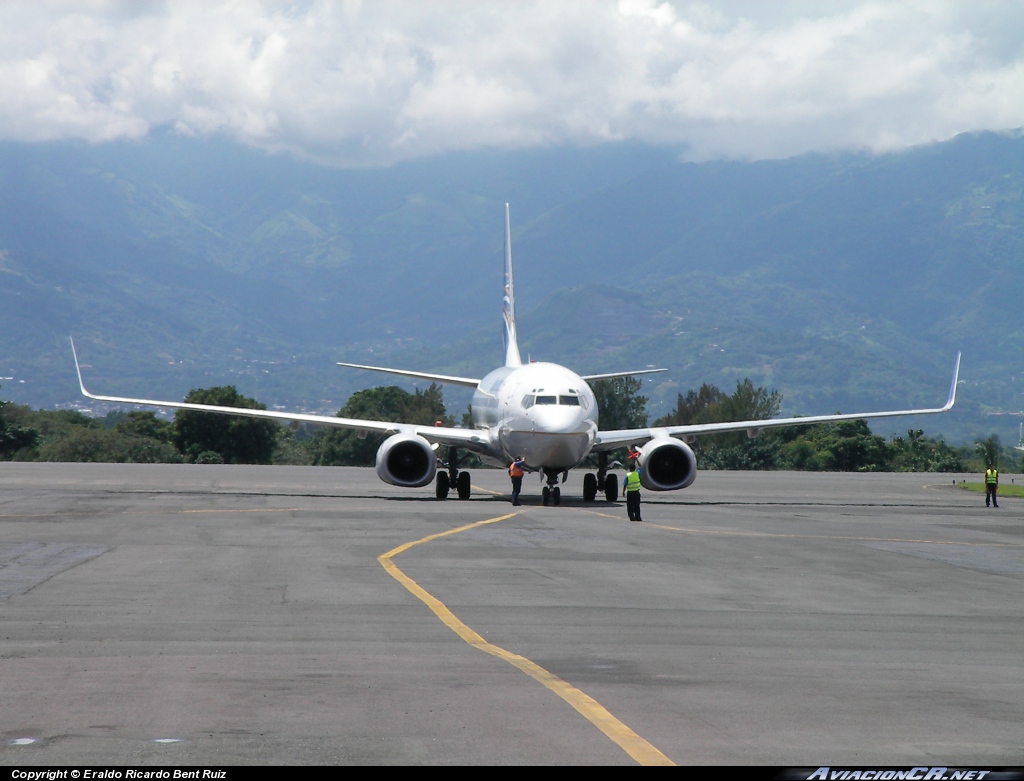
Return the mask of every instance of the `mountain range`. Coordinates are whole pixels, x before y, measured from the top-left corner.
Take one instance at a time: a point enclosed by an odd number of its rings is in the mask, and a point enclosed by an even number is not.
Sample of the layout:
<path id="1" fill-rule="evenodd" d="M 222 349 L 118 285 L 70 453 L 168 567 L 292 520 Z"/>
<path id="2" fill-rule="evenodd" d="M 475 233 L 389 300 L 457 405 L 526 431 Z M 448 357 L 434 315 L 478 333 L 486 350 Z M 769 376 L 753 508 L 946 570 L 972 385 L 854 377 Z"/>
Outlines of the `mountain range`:
<path id="1" fill-rule="evenodd" d="M 221 139 L 191 139 L 163 131 L 137 142 L 0 144 L 0 397 L 33 406 L 91 408 L 79 395 L 67 337 L 74 334 L 90 391 L 180 399 L 191 388 L 230 384 L 272 407 L 334 413 L 355 389 L 393 380 L 334 366 L 340 360 L 480 376 L 502 360 L 500 321 L 504 202 L 511 204 L 520 346 L 532 359 L 561 361 L 584 374 L 659 365 L 670 370 L 643 383 L 652 418 L 673 407 L 676 394 L 709 381 L 730 392 L 743 377 L 783 393 L 783 415 L 942 404 L 957 350 L 965 352 L 957 408 L 948 415 L 872 426 L 880 434 L 915 426 L 956 443 L 995 433 L 1014 443 L 1021 418 L 1024 335 L 1019 306 L 1024 290 L 1024 137 L 1018 132 L 971 134 L 898 153 L 814 155 L 760 162 L 680 163 L 678 151 L 627 144 L 537 150 L 464 152 L 377 169 L 336 170 L 258 151 Z M 446 390 L 449 410 L 464 408 L 468 394 Z"/>

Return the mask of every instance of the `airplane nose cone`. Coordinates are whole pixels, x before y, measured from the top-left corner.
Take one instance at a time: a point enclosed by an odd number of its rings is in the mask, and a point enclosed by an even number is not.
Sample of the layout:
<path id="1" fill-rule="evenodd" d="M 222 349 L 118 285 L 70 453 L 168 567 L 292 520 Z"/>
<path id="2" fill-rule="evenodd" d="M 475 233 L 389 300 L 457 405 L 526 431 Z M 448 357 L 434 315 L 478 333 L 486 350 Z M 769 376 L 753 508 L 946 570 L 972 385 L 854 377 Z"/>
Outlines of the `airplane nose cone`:
<path id="1" fill-rule="evenodd" d="M 543 408 L 536 408 L 533 417 L 534 429 L 539 432 L 554 433 L 575 433 L 585 430 L 585 415 L 578 407 L 560 406 L 551 406 Z"/>
<path id="2" fill-rule="evenodd" d="M 596 434 L 596 424 L 586 416 L 586 410 L 566 405 L 551 405 L 545 408 L 530 410 L 529 426 L 520 428 L 509 426 L 501 432 L 502 443 L 507 453 L 525 455 L 528 464 L 563 469 L 572 468 L 587 455 Z"/>

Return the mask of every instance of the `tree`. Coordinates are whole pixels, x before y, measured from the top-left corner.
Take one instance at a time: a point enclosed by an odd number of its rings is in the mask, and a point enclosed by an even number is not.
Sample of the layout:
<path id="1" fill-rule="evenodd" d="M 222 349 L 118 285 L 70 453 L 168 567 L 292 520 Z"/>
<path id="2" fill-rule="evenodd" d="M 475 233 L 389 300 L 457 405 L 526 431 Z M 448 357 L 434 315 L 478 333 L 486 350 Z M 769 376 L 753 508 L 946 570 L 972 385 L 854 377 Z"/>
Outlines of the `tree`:
<path id="1" fill-rule="evenodd" d="M 158 463 L 181 462 L 181 456 L 171 444 L 153 438 L 121 434 L 115 431 L 100 428 L 79 426 L 70 431 L 67 435 L 51 441 L 39 449 L 38 461 L 129 463 Z"/>
<path id="2" fill-rule="evenodd" d="M 749 377 L 737 382 L 736 390 L 731 396 L 712 385 L 704 384 L 698 391 L 690 390 L 685 397 L 679 393 L 675 410 L 667 416 L 656 421 L 655 425 L 665 426 L 768 419 L 777 415 L 782 399 L 781 393 L 754 386 Z M 751 440 L 744 431 L 725 434 L 707 435 L 700 437 L 692 446 L 701 466 L 714 469 L 772 469 L 779 457 L 781 441 L 775 432 L 763 433 Z"/>
<path id="3" fill-rule="evenodd" d="M 599 425 L 601 430 L 641 428 L 647 426 L 646 397 L 639 394 L 643 382 L 632 376 L 593 381 L 590 385 L 597 401 Z M 626 447 L 608 451 L 608 460 L 626 461 Z M 597 463 L 597 455 L 590 455 L 585 462 L 592 465 Z"/>
<path id="4" fill-rule="evenodd" d="M 396 386 L 378 387 L 354 393 L 336 416 L 341 417 L 427 425 L 433 425 L 440 420 L 445 425 L 452 425 L 452 420 L 446 415 L 441 387 L 434 382 L 427 390 L 417 390 L 412 395 Z M 313 464 L 329 466 L 369 466 L 374 464 L 377 451 L 386 435 L 323 427 L 310 438 L 308 446 Z"/>
<path id="5" fill-rule="evenodd" d="M 40 435 L 36 429 L 19 425 L 8 420 L 5 413 L 13 406 L 8 402 L 0 401 L 0 460 L 11 460 L 19 450 L 35 448 Z"/>
<path id="6" fill-rule="evenodd" d="M 640 428 L 647 426 L 646 397 L 639 395 L 642 384 L 640 379 L 632 377 L 621 377 L 594 381 L 591 386 L 597 401 L 600 427 L 604 430 Z"/>
<path id="7" fill-rule="evenodd" d="M 112 429 L 116 432 L 124 435 L 150 438 L 169 444 L 174 442 L 175 428 L 173 423 L 157 418 L 154 412 L 131 411 L 121 415 Z"/>
<path id="8" fill-rule="evenodd" d="M 888 458 L 886 443 L 882 437 L 872 434 L 866 420 L 855 420 L 826 424 L 833 430 L 833 437 L 829 449 L 832 455 L 830 468 L 840 471 L 885 471 Z"/>
<path id="9" fill-rule="evenodd" d="M 895 435 L 891 437 L 888 445 L 889 457 L 888 468 L 894 471 L 965 472 L 965 466 L 959 453 L 951 448 L 942 441 L 924 436 L 922 429 L 908 429 L 906 438 Z"/>
<path id="10" fill-rule="evenodd" d="M 699 422 L 704 422 L 703 417 L 708 409 L 716 406 L 726 399 L 727 395 L 715 386 L 704 383 L 698 391 L 690 389 L 685 397 L 679 393 L 677 397 L 677 403 L 674 412 L 654 422 L 658 426 L 687 425 Z"/>
<path id="11" fill-rule="evenodd" d="M 788 442 L 782 447 L 779 465 L 784 468 L 814 471 L 887 471 L 889 467 L 889 449 L 883 437 L 872 434 L 865 420 L 854 420 L 831 423 L 822 423 L 803 428 L 795 439 Z"/>
<path id="12" fill-rule="evenodd" d="M 174 420 L 174 443 L 188 461 L 194 462 L 205 453 L 216 453 L 228 464 L 270 464 L 280 427 L 275 421 L 215 413 L 179 409 Z M 239 394 L 234 386 L 223 386 L 206 389 L 194 389 L 185 397 L 185 402 L 221 406 L 254 409 L 266 409 L 265 405 Z"/>
<path id="13" fill-rule="evenodd" d="M 975 448 L 982 458 L 985 466 L 990 464 L 997 467 L 1001 445 L 998 435 L 992 434 L 986 439 L 976 441 Z"/>

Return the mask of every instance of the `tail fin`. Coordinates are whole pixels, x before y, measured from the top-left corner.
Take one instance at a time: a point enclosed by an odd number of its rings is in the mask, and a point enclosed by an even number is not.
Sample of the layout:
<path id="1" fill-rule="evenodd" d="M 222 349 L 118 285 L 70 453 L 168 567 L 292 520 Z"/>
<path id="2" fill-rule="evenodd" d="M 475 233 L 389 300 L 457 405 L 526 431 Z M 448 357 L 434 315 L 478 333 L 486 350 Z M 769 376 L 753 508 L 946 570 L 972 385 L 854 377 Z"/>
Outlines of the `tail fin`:
<path id="1" fill-rule="evenodd" d="M 505 322 L 506 352 L 505 365 L 511 367 L 517 367 L 522 365 L 516 334 L 513 281 L 510 225 L 509 206 L 506 202 L 505 227 L 505 260 L 504 283 L 503 313 Z"/>

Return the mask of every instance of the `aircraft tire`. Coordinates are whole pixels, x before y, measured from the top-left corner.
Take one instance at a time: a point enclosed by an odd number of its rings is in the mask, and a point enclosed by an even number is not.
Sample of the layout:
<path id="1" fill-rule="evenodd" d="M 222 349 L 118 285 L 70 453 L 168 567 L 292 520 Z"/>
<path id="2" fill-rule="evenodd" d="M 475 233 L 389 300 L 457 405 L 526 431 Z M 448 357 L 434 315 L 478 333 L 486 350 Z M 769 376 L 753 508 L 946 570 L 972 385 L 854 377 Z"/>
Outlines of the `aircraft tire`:
<path id="1" fill-rule="evenodd" d="M 457 480 L 457 488 L 458 498 L 461 500 L 469 500 L 471 493 L 471 481 L 470 472 L 464 471 L 459 473 Z"/>
<path id="2" fill-rule="evenodd" d="M 447 472 L 438 472 L 436 477 L 435 490 L 435 495 L 438 500 L 442 500 L 447 499 L 450 488 L 450 482 Z"/>
<path id="3" fill-rule="evenodd" d="M 560 488 L 556 486 L 552 488 L 551 493 L 552 501 L 553 505 L 558 506 L 560 503 Z"/>
<path id="4" fill-rule="evenodd" d="M 618 482 L 616 476 L 612 474 L 608 474 L 605 480 L 604 490 L 606 501 L 611 503 L 616 501 L 618 497 Z"/>
<path id="5" fill-rule="evenodd" d="M 597 481 L 596 475 L 589 473 L 584 475 L 583 482 L 583 498 L 584 502 L 591 502 L 595 500 L 598 492 Z"/>
<path id="6" fill-rule="evenodd" d="M 544 506 L 548 506 L 550 502 L 551 496 L 551 492 L 550 487 L 544 486 L 542 490 L 542 501 Z"/>

